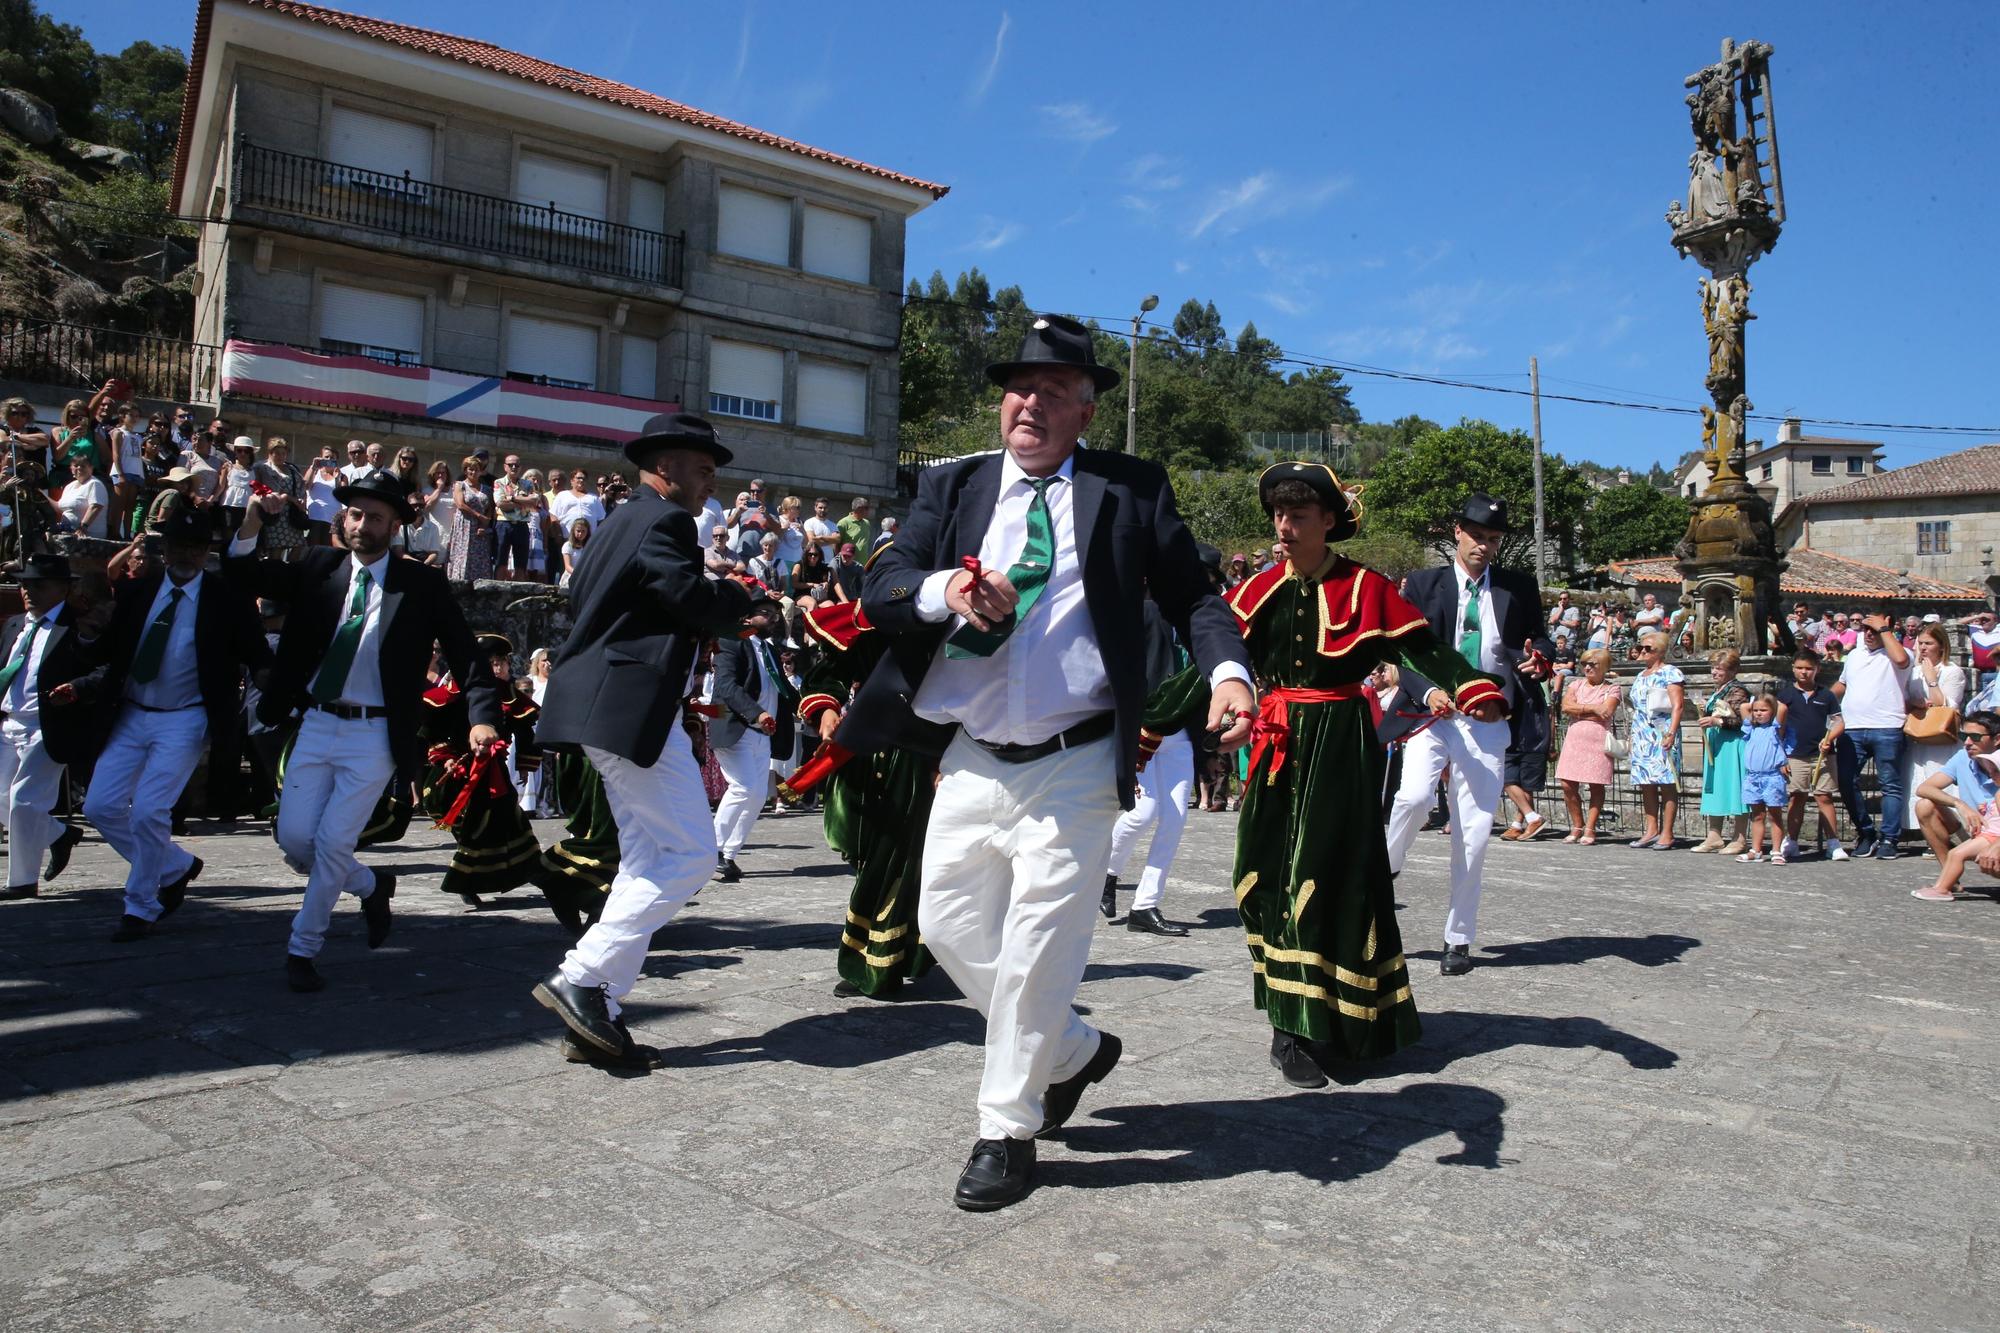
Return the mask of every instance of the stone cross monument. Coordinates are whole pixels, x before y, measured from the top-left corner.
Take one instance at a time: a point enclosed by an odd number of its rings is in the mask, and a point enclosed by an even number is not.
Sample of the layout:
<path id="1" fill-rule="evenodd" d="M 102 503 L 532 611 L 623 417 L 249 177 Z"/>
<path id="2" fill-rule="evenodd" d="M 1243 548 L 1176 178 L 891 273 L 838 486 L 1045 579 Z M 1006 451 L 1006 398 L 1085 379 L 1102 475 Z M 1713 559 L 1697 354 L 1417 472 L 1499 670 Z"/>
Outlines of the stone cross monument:
<path id="1" fill-rule="evenodd" d="M 1693 256 L 1709 274 L 1699 282 L 1708 349 L 1706 383 L 1713 404 L 1702 406 L 1703 450 L 1711 474 L 1706 490 L 1696 501 L 1688 533 L 1674 553 L 1694 612 L 1696 648 L 1734 647 L 1745 654 L 1792 650 L 1789 643 L 1770 643 L 1766 626 L 1775 622 L 1783 638 L 1778 579 L 1785 567 L 1776 552 L 1770 504 L 1745 478 L 1744 458 L 1760 442 L 1747 440 L 1747 414 L 1753 408 L 1745 393 L 1745 333 L 1750 320 L 1748 271 L 1752 263 L 1774 248 L 1786 216 L 1769 71 L 1770 45 L 1723 39 L 1720 61 L 1685 78 L 1694 140 L 1686 208 L 1676 199 L 1667 213 L 1673 244 L 1683 258 Z"/>

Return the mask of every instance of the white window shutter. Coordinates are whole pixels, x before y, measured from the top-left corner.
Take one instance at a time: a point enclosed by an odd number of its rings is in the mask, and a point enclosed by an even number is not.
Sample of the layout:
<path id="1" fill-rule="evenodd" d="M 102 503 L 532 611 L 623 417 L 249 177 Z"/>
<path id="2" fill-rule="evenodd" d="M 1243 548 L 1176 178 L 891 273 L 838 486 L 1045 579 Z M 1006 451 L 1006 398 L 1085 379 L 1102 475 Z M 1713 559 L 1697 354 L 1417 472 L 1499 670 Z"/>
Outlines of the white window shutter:
<path id="1" fill-rule="evenodd" d="M 319 337 L 322 343 L 340 343 L 350 348 L 400 352 L 413 361 L 422 355 L 426 304 L 421 297 L 380 291 L 329 281 L 321 284 Z"/>
<path id="2" fill-rule="evenodd" d="M 804 213 L 802 266 L 807 271 L 865 284 L 870 281 L 872 228 L 868 220 L 854 215 L 807 204 Z"/>
<path id="3" fill-rule="evenodd" d="M 709 404 L 712 413 L 772 421 L 782 419 L 784 355 L 776 349 L 717 339 L 710 343 Z"/>
<path id="4" fill-rule="evenodd" d="M 509 316 L 506 366 L 509 373 L 542 376 L 595 388 L 598 376 L 598 330 L 592 326 L 517 314 Z"/>
<path id="5" fill-rule="evenodd" d="M 787 199 L 724 184 L 720 190 L 719 207 L 718 249 L 726 253 L 779 265 L 790 265 L 791 202 Z"/>
<path id="6" fill-rule="evenodd" d="M 657 339 L 628 334 L 620 338 L 620 393 L 626 396 L 647 399 L 656 398 L 659 343 Z"/>
<path id="7" fill-rule="evenodd" d="M 665 232 L 666 186 L 660 182 L 637 176 L 630 178 L 627 206 L 627 223 L 631 226 L 654 232 Z"/>
<path id="8" fill-rule="evenodd" d="M 552 204 L 563 212 L 601 221 L 607 218 L 607 173 L 605 168 L 523 150 L 517 166 L 515 198 L 521 203 L 544 208 Z"/>
<path id="9" fill-rule="evenodd" d="M 327 157 L 332 163 L 398 178 L 406 176 L 417 182 L 428 182 L 433 170 L 433 127 L 388 117 L 347 107 L 333 106 L 329 126 Z"/>
<path id="10" fill-rule="evenodd" d="M 799 362 L 797 382 L 797 421 L 800 426 L 853 435 L 866 434 L 867 374 L 865 368 L 849 364 L 803 359 Z"/>

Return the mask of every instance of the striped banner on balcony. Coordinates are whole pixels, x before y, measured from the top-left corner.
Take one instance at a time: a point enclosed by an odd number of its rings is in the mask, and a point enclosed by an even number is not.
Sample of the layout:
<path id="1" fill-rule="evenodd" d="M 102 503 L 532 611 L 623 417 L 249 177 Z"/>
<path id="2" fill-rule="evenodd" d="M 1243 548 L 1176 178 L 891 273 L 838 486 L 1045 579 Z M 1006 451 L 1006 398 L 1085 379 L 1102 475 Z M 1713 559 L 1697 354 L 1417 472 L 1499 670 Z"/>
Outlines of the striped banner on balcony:
<path id="1" fill-rule="evenodd" d="M 424 366 L 396 366 L 364 356 L 318 352 L 284 345 L 231 339 L 225 344 L 221 385 L 223 394 L 347 411 L 620 442 L 637 435 L 647 418 L 678 409 L 674 404 L 586 390 L 474 375 Z"/>

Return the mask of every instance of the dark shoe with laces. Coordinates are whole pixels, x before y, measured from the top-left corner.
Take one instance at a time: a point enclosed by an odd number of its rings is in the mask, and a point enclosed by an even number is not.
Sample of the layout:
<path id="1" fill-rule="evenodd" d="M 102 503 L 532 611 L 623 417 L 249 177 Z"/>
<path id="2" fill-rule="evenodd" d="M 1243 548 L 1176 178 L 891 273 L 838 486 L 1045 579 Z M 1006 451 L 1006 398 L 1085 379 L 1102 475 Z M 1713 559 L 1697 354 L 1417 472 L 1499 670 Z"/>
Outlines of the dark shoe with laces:
<path id="1" fill-rule="evenodd" d="M 52 842 L 48 850 L 48 860 L 44 878 L 52 881 L 62 873 L 69 863 L 73 849 L 84 837 L 82 828 L 72 825 L 66 825 L 63 831 Z"/>
<path id="2" fill-rule="evenodd" d="M 1100 1033 L 1099 1049 L 1081 1071 L 1069 1078 L 1052 1084 L 1044 1094 L 1045 1121 L 1035 1137 L 1048 1136 L 1061 1128 L 1074 1113 L 1084 1091 L 1089 1085 L 1102 1081 L 1115 1067 L 1122 1055 L 1122 1041 L 1108 1033 Z"/>
<path id="3" fill-rule="evenodd" d="M 1475 963 L 1469 952 L 1469 944 L 1447 944 L 1444 948 L 1440 961 L 1440 974 L 1444 976 L 1456 976 L 1465 974 L 1473 970 Z"/>
<path id="4" fill-rule="evenodd" d="M 1185 936 L 1189 934 L 1188 929 L 1167 921 L 1157 908 L 1135 909 L 1128 916 L 1126 928 L 1130 931 L 1165 936 Z"/>
<path id="5" fill-rule="evenodd" d="M 1289 1085 L 1303 1089 L 1316 1089 L 1326 1087 L 1329 1080 L 1294 1035 L 1274 1029 L 1270 1056 L 1272 1065 L 1280 1071 Z"/>
<path id="6" fill-rule="evenodd" d="M 121 917 L 120 925 L 109 938 L 111 942 L 119 943 L 134 942 L 148 937 L 152 932 L 153 924 L 144 918 L 130 914 L 126 914 Z"/>
<path id="7" fill-rule="evenodd" d="M 1898 858 L 1902 855 L 1898 842 L 1893 839 L 1885 837 L 1878 840 L 1871 854 L 1874 859 L 1889 860 Z"/>
<path id="8" fill-rule="evenodd" d="M 733 858 L 719 856 L 717 867 L 712 877 L 715 882 L 732 883 L 742 880 L 742 871 Z"/>
<path id="9" fill-rule="evenodd" d="M 1874 853 L 1878 844 L 1878 835 L 1872 831 L 1864 831 L 1852 851 L 1852 856 L 1857 859 L 1865 859 L 1871 857 Z"/>
<path id="10" fill-rule="evenodd" d="M 379 948 L 389 936 L 393 923 L 391 903 L 396 889 L 396 877 L 387 871 L 377 869 L 373 871 L 376 886 L 361 902 L 366 925 L 367 946 L 371 949 Z"/>
<path id="11" fill-rule="evenodd" d="M 291 990 L 298 993 L 311 993 L 323 989 L 325 984 L 317 972 L 313 959 L 288 954 L 286 965 L 287 982 Z"/>
<path id="12" fill-rule="evenodd" d="M 627 1038 L 609 1012 L 607 998 L 603 987 L 583 987 L 570 983 L 558 969 L 536 984 L 531 992 L 536 1001 L 556 1014 L 577 1037 L 608 1055 L 619 1055 L 623 1049 Z"/>
<path id="13" fill-rule="evenodd" d="M 979 1139 L 957 1183 L 954 1200 L 958 1208 L 969 1211 L 991 1211 L 1006 1207 L 1024 1197 L 1030 1188 L 1037 1148 L 1033 1139 Z"/>
<path id="14" fill-rule="evenodd" d="M 16 886 L 7 886 L 4 890 L 0 890 L 0 896 L 7 899 L 20 900 L 33 899 L 39 896 L 38 884 L 31 884 Z"/>
<path id="15" fill-rule="evenodd" d="M 201 875 L 205 864 L 200 857 L 194 857 L 188 870 L 173 882 L 161 888 L 158 895 L 162 917 L 173 914 L 182 906 L 192 882 Z"/>
<path id="16" fill-rule="evenodd" d="M 1099 909 L 1102 916 L 1107 920 L 1114 919 L 1117 911 L 1116 900 L 1117 878 L 1115 874 L 1107 873 L 1101 895 Z"/>
<path id="17" fill-rule="evenodd" d="M 616 1054 L 608 1053 L 585 1041 L 571 1030 L 565 1029 L 561 1048 L 564 1059 L 571 1063 L 586 1063 L 600 1068 L 648 1071 L 662 1067 L 665 1061 L 657 1048 L 634 1041 L 622 1019 L 614 1019 L 610 1021 L 623 1038 L 623 1046 Z"/>

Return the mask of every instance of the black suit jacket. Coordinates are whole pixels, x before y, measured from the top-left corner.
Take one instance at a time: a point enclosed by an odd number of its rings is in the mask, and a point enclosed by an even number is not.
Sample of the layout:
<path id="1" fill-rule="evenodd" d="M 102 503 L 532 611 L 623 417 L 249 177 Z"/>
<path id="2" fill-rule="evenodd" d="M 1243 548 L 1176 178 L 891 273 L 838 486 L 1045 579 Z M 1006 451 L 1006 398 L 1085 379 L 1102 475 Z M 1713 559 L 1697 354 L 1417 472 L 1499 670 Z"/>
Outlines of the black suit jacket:
<path id="1" fill-rule="evenodd" d="M 729 635 L 719 638 L 713 661 L 713 702 L 721 706 L 723 712 L 710 723 L 710 741 L 715 748 L 729 748 L 740 740 L 746 728 L 753 725 L 762 713 L 759 698 L 763 685 L 763 668 L 758 654 L 750 641 Z"/>
<path id="2" fill-rule="evenodd" d="M 442 571 L 406 556 L 391 555 L 383 579 L 383 615 L 387 622 L 379 637 L 378 663 L 392 750 L 400 770 L 412 771 L 423 753 L 417 725 L 434 645 L 441 648 L 454 680 L 459 682 L 466 698 L 470 723 L 500 726 L 498 686 Z M 338 548 L 312 547 L 292 563 L 238 556 L 225 561 L 225 575 L 254 595 L 278 599 L 287 605 L 286 619 L 267 681 L 263 684 L 258 716 L 265 725 L 276 725 L 312 704 L 308 689 L 347 610 L 350 554 Z"/>
<path id="3" fill-rule="evenodd" d="M 574 627 L 554 660 L 537 736 L 545 747 L 593 746 L 649 767 L 657 760 L 682 705 L 691 668 L 701 641 L 712 634 L 728 635 L 750 607 L 750 591 L 732 580 L 708 581 L 692 514 L 642 483 L 598 528 L 567 589 Z"/>
<path id="4" fill-rule="evenodd" d="M 1531 642 L 1539 653 L 1552 659 L 1555 650 L 1547 635 L 1547 626 L 1537 579 L 1525 572 L 1488 567 L 1495 625 L 1486 632 L 1497 635 L 1496 656 L 1502 668 L 1498 673 L 1510 714 L 1511 748 L 1522 751 L 1545 749 L 1549 742 L 1548 700 L 1540 682 L 1522 677 L 1517 670 L 1525 657 L 1524 645 Z M 1455 563 L 1411 572 L 1404 580 L 1402 595 L 1422 613 L 1441 643 L 1455 646 L 1460 582 Z M 1414 714 L 1424 712 L 1422 701 L 1435 685 L 1415 672 L 1404 669 L 1398 706 Z"/>
<path id="5" fill-rule="evenodd" d="M 207 716 L 209 741 L 233 735 L 241 718 L 242 669 L 267 670 L 274 660 L 252 602 L 237 583 L 205 571 L 198 577 L 195 636 L 197 678 Z M 110 629 L 86 650 L 93 661 L 102 664 L 83 691 L 109 718 L 121 704 L 132 663 L 151 619 L 149 614 L 166 574 L 163 570 L 139 580 L 119 583 Z"/>
<path id="6" fill-rule="evenodd" d="M 1116 774 L 1121 805 L 1133 804 L 1140 721 L 1147 694 L 1144 630 L 1143 606 L 1149 594 L 1207 672 L 1229 660 L 1249 668 L 1238 624 L 1209 581 L 1191 536 L 1180 519 L 1165 471 L 1157 465 L 1125 455 L 1078 447 L 1074 455 L 1072 511 L 1088 612 L 1114 698 L 1117 749 Z M 838 734 L 838 743 L 859 754 L 899 745 L 939 753 L 950 732 L 915 718 L 910 706 L 952 622 L 925 623 L 916 613 L 915 594 L 926 577 L 977 553 L 997 507 L 1004 456 L 996 453 L 924 469 L 911 513 L 870 567 L 861 604 L 870 623 L 889 637 L 889 650 L 863 685 Z"/>
<path id="7" fill-rule="evenodd" d="M 36 681 L 40 703 L 39 715 L 45 753 L 61 764 L 80 764 L 91 758 L 106 732 L 102 712 L 85 699 L 90 680 L 91 663 L 76 627 L 77 614 L 74 601 L 66 601 L 57 615 L 55 626 L 49 631 Z M 0 628 L 0 664 L 11 659 L 20 638 L 30 620 L 25 612 L 10 616 Z M 50 691 L 64 683 L 78 686 L 78 701 L 68 706 L 52 705 L 47 701 Z"/>

